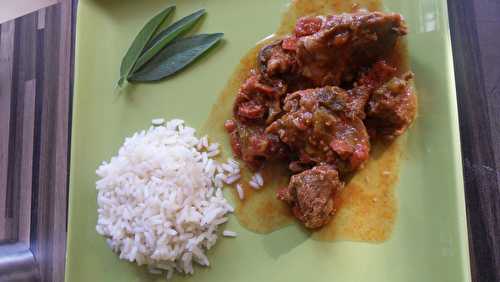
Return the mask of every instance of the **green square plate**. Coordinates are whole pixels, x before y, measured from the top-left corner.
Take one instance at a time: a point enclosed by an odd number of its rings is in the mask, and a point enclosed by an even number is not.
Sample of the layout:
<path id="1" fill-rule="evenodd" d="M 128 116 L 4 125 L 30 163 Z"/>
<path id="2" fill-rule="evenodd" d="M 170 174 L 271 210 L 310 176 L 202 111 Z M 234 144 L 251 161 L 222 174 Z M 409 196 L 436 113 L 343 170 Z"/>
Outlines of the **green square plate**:
<path id="1" fill-rule="evenodd" d="M 233 217 L 226 227 L 239 233 L 236 239 L 222 238 L 209 253 L 212 266 L 208 269 L 197 268 L 193 277 L 174 276 L 175 281 L 329 281 L 440 281 L 470 281 L 465 210 L 454 76 L 446 0 L 385 0 L 384 10 L 402 13 L 408 21 L 411 33 L 407 36 L 411 66 L 417 77 L 416 84 L 419 97 L 419 112 L 417 120 L 407 135 L 406 155 L 402 163 L 399 183 L 396 189 L 399 210 L 392 236 L 386 242 L 378 244 L 345 241 L 329 242 L 312 240 L 292 226 L 266 235 L 253 233 L 241 227 Z M 146 269 L 118 259 L 95 230 L 97 215 L 96 207 L 95 170 L 100 163 L 114 155 L 125 137 L 148 126 L 152 118 L 163 117 L 167 119 L 179 117 L 195 128 L 202 126 L 219 94 L 242 56 L 260 40 L 276 30 L 288 0 L 178 0 L 175 19 L 202 7 L 207 9 L 208 14 L 198 32 L 225 32 L 225 40 L 218 48 L 172 79 L 155 84 L 143 84 L 132 87 L 119 97 L 113 93 L 121 59 L 132 39 L 147 19 L 173 1 L 80 0 L 78 11 L 75 90 L 72 137 L 68 239 L 66 281 L 157 281 L 163 278 L 148 274 Z"/>

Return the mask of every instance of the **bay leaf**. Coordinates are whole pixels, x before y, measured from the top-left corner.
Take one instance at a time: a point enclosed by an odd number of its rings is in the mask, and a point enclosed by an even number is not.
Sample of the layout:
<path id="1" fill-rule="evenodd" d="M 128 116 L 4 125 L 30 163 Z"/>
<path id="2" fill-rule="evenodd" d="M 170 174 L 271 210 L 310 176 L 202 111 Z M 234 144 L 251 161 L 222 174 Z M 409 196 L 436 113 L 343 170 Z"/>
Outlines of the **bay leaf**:
<path id="1" fill-rule="evenodd" d="M 175 9 L 175 6 L 168 7 L 148 21 L 135 38 L 121 62 L 120 71 L 120 79 L 118 83 L 119 87 L 123 84 L 124 80 L 128 78 L 144 48 L 155 33 L 159 27 L 166 19 Z"/>
<path id="2" fill-rule="evenodd" d="M 169 43 L 182 33 L 188 30 L 195 25 L 202 16 L 206 13 L 204 9 L 201 9 L 183 18 L 169 26 L 165 30 L 161 31 L 158 35 L 152 38 L 145 48 L 145 50 L 138 60 L 134 67 L 134 71 L 135 70 L 139 69 L 160 51 Z"/>
<path id="3" fill-rule="evenodd" d="M 160 80 L 176 73 L 190 64 L 197 58 L 203 54 L 219 41 L 223 37 L 223 33 L 215 33 L 211 34 L 202 34 L 184 38 L 174 41 L 165 48 L 140 69 L 129 77 L 129 81 L 134 82 L 147 82 Z"/>

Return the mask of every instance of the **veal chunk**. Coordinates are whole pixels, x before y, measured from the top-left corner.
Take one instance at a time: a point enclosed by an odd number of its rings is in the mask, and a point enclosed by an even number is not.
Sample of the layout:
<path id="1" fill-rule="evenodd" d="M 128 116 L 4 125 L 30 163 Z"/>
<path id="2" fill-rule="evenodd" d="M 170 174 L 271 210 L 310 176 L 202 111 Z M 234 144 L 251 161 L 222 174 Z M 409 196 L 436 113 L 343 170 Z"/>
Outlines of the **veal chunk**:
<path id="1" fill-rule="evenodd" d="M 244 124 L 239 121 L 229 120 L 224 125 L 230 136 L 230 141 L 234 154 L 245 162 L 250 168 L 255 170 L 259 168 L 265 160 L 285 159 L 289 153 L 285 144 L 280 141 L 277 135 L 264 132 L 265 127 L 260 125 L 252 125 Z"/>
<path id="2" fill-rule="evenodd" d="M 266 133 L 277 134 L 282 142 L 286 143 L 298 156 L 298 162 L 305 166 L 324 163 L 335 165 L 342 173 L 352 171 L 360 167 L 369 155 L 369 138 L 365 127 L 359 116 L 362 115 L 364 105 L 359 99 L 366 101 L 367 97 L 361 95 L 357 96 L 338 87 L 330 86 L 327 87 L 298 91 L 287 96 L 284 102 L 285 114 L 266 129 Z M 293 171 L 301 171 L 297 167 L 297 162 L 290 166 Z"/>
<path id="3" fill-rule="evenodd" d="M 403 18 L 399 14 L 361 11 L 355 13 L 326 16 L 304 17 L 297 22 L 294 34 L 273 45 L 263 48 L 259 58 L 261 70 L 271 77 L 277 77 L 287 80 L 300 78 L 303 84 L 310 84 L 314 86 L 339 85 L 344 82 L 353 82 L 359 68 L 369 66 L 392 51 L 399 36 L 405 35 L 407 31 Z"/>
<path id="4" fill-rule="evenodd" d="M 249 76 L 241 86 L 238 93 L 234 104 L 233 111 L 234 119 L 226 121 L 225 127 L 230 136 L 230 139 L 234 154 L 243 160 L 253 169 L 257 169 L 265 160 L 285 158 L 287 149 L 286 145 L 281 142 L 277 135 L 270 134 L 263 132 L 266 126 L 276 120 L 281 111 L 281 101 L 286 92 L 287 87 L 281 80 L 275 79 L 271 79 L 254 70 L 252 70 Z"/>
<path id="5" fill-rule="evenodd" d="M 259 66 L 259 70 L 268 77 L 277 78 L 286 82 L 289 92 L 315 87 L 308 78 L 303 77 L 300 73 L 299 65 L 297 61 L 295 49 L 289 50 L 282 47 L 286 45 L 286 41 L 279 41 L 264 47 L 260 50 L 258 60 Z"/>
<path id="6" fill-rule="evenodd" d="M 328 223 L 335 211 L 334 202 L 334 198 L 343 185 L 339 179 L 338 173 L 333 167 L 326 165 L 321 165 L 292 176 L 288 187 L 281 189 L 277 194 L 278 199 L 282 200 L 291 205 L 293 214 L 304 223 L 307 228 L 318 228 Z"/>
<path id="7" fill-rule="evenodd" d="M 400 15 L 377 12 L 360 12 L 352 14 L 344 14 L 324 17 L 321 29 L 311 35 L 299 38 L 297 45 L 297 59 L 302 75 L 310 79 L 316 85 L 338 85 L 343 81 L 353 81 L 356 70 L 360 67 L 371 65 L 378 59 L 384 56 L 393 49 L 397 38 L 402 35 L 406 34 L 406 28 Z"/>
<path id="8" fill-rule="evenodd" d="M 372 138 L 377 138 L 387 140 L 392 140 L 403 133 L 409 126 L 412 122 L 416 114 L 417 103 L 417 99 L 411 88 L 410 81 L 413 77 L 413 73 L 407 73 L 401 78 L 395 77 L 390 80 L 375 90 L 372 94 L 367 106 L 367 117 L 365 122 Z"/>
<path id="9" fill-rule="evenodd" d="M 234 116 L 243 123 L 252 124 L 262 124 L 262 125 L 271 123 L 281 111 L 281 105 L 280 107 L 281 98 L 286 92 L 286 86 L 281 80 L 273 80 L 253 70 L 250 75 L 242 85 L 240 88 L 234 104 Z"/>

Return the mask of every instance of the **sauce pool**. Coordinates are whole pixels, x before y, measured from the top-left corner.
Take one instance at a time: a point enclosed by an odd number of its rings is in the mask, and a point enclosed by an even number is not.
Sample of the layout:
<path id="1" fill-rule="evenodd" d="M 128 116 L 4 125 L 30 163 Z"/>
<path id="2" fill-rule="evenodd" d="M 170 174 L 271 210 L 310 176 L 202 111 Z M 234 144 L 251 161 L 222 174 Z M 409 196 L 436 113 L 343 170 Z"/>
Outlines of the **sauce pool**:
<path id="1" fill-rule="evenodd" d="M 371 242 L 383 242 L 389 238 L 394 226 L 397 212 L 397 205 L 394 188 L 398 181 L 400 154 L 405 142 L 404 136 L 391 144 L 373 144 L 370 158 L 363 169 L 355 173 L 336 199 L 336 213 L 331 221 L 322 228 L 311 232 L 311 237 L 316 240 L 347 240 Z M 256 58 L 261 48 L 283 36 L 292 32 L 296 21 L 300 16 L 319 14 L 336 14 L 344 12 L 352 12 L 355 7 L 364 8 L 372 11 L 381 9 L 381 3 L 377 0 L 352 1 L 348 0 L 293 0 L 283 15 L 281 23 L 276 33 L 260 42 L 243 57 L 215 104 L 202 130 L 222 146 L 226 158 L 231 151 L 229 137 L 224 128 L 224 121 L 232 118 L 233 103 L 240 86 L 247 77 L 251 69 L 256 67 Z M 261 171 L 264 179 L 264 187 L 256 190 L 249 186 L 248 182 L 253 174 L 241 161 L 241 182 L 245 196 L 243 200 L 239 200 L 236 189 L 231 189 L 235 205 L 235 215 L 241 225 L 251 231 L 266 234 L 292 224 L 301 225 L 291 214 L 289 207 L 283 202 L 276 199 L 276 190 L 287 185 L 291 174 L 284 163 L 267 163 Z M 402 73 L 408 70 L 407 52 L 404 41 L 399 41 L 391 57 L 386 60 L 397 66 Z"/>

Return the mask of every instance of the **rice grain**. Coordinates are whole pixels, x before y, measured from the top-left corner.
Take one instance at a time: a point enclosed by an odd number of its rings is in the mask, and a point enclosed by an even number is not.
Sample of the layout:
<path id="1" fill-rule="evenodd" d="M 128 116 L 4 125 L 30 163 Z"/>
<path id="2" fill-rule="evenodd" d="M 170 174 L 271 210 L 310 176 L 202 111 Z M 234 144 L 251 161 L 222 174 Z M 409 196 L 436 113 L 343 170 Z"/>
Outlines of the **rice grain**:
<path id="1" fill-rule="evenodd" d="M 150 273 L 166 273 L 167 279 L 171 278 L 174 271 L 193 275 L 193 262 L 206 267 L 210 264 L 205 252 L 217 242 L 217 227 L 228 220 L 226 214 L 234 211 L 233 207 L 227 202 L 222 193 L 223 181 L 232 183 L 239 179 L 239 173 L 226 175 L 220 171 L 220 164 L 212 158 L 219 153 L 218 144 L 209 144 L 206 136 L 198 139 L 193 128 L 184 125 L 182 120 L 174 119 L 145 131 L 138 132 L 127 138 L 118 152 L 109 162 L 104 162 L 97 170 L 98 179 L 96 183 L 98 211 L 97 232 L 105 237 L 108 245 L 122 259 L 142 265 L 147 265 Z M 160 119 L 155 119 L 152 124 L 160 124 Z"/>

